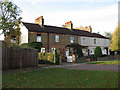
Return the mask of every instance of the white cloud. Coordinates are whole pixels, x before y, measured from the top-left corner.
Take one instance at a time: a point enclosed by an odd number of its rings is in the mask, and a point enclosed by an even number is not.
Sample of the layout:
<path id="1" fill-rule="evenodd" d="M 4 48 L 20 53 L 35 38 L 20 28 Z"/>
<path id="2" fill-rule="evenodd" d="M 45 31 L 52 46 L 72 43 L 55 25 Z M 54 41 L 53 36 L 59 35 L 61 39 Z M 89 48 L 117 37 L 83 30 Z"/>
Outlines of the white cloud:
<path id="1" fill-rule="evenodd" d="M 74 27 L 82 25 L 82 26 L 86 26 L 91 25 L 93 27 L 93 31 L 95 32 L 99 32 L 103 33 L 105 31 L 110 31 L 112 32 L 117 25 L 118 13 L 118 8 L 117 6 L 119 5 L 116 4 L 109 6 L 105 8 L 95 10 L 79 11 L 63 12 L 57 12 L 49 13 L 45 15 L 44 14 L 45 24 L 50 25 L 60 26 L 66 22 L 68 21 L 72 21 L 73 23 L 73 25 Z"/>
<path id="2" fill-rule="evenodd" d="M 81 11 L 83 10 L 77 11 L 69 11 L 65 12 L 65 11 L 52 12 L 45 14 L 43 14 L 45 23 L 45 25 L 62 26 L 65 22 L 70 21 L 74 22 L 73 23 L 73 26 L 76 27 L 81 26 L 81 25 L 85 27 L 86 26 L 87 26 L 91 25 L 93 29 L 93 32 L 99 32 L 103 34 L 105 31 L 112 32 L 113 32 L 118 23 L 118 6 L 117 4 L 113 4 L 113 5 L 103 8 L 94 10 L 87 10 Z M 37 12 L 35 15 L 34 13 L 34 15 L 30 13 L 30 10 L 24 10 L 22 15 L 23 19 L 23 21 L 28 22 L 34 23 L 35 19 L 40 15 L 42 15 Z"/>
<path id="3" fill-rule="evenodd" d="M 109 6 L 101 9 L 81 11 L 70 11 L 64 12 L 66 11 L 62 12 L 63 11 L 59 12 L 54 12 L 48 13 L 42 16 L 44 16 L 45 25 L 50 25 L 57 26 L 61 27 L 64 23 L 68 21 L 72 21 L 73 23 L 73 25 L 74 27 L 85 26 L 83 27 L 91 25 L 93 29 L 93 32 L 99 32 L 103 34 L 105 31 L 112 32 L 113 32 L 113 31 L 117 25 L 118 13 L 118 5 L 116 4 Z M 35 16 L 32 16 L 29 12 L 29 11 L 25 12 L 24 12 L 22 16 L 23 16 L 23 21 L 27 22 L 31 22 L 34 23 L 34 20 L 40 15 L 35 14 Z"/>

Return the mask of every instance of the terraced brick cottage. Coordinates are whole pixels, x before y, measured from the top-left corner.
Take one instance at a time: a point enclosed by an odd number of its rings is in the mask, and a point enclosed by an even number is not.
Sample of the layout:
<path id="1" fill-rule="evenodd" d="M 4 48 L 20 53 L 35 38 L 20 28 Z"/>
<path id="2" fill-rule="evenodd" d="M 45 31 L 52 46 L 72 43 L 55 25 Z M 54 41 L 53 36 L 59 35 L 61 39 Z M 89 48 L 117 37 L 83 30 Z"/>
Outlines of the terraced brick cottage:
<path id="1" fill-rule="evenodd" d="M 71 21 L 66 23 L 65 24 L 63 27 L 58 27 L 54 26 L 44 25 L 44 22 L 43 15 L 35 20 L 35 23 L 30 23 L 22 22 L 21 27 L 21 33 L 22 33 L 20 37 L 19 38 L 19 44 L 31 42 L 41 42 L 43 43 L 43 47 L 41 48 L 41 52 L 54 52 L 55 48 L 61 55 L 64 61 L 67 55 L 68 57 L 73 50 L 73 49 L 69 47 L 66 47 L 66 45 L 70 45 L 71 43 L 83 45 L 81 46 L 87 46 L 87 48 L 85 49 L 83 49 L 84 56 L 88 56 L 92 54 L 94 54 L 94 50 L 96 46 L 100 46 L 103 54 L 109 54 L 109 39 L 99 34 L 93 33 L 92 34 L 91 26 L 86 32 L 85 30 L 73 29 L 73 25 Z"/>

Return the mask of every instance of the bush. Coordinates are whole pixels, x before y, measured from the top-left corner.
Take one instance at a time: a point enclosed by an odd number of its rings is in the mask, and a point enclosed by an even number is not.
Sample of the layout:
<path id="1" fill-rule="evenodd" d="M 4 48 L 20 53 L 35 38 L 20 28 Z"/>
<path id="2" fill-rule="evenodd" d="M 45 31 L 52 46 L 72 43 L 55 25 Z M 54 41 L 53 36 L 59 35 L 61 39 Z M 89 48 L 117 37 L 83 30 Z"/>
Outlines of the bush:
<path id="1" fill-rule="evenodd" d="M 69 45 L 66 45 L 66 46 L 74 48 L 75 50 L 74 54 L 77 54 L 79 59 L 81 56 L 82 58 L 83 54 L 82 49 L 86 47 L 84 46 L 82 46 L 78 44 L 73 44 Z M 71 53 L 70 53 L 71 55 L 73 54 Z"/>
<path id="2" fill-rule="evenodd" d="M 95 57 L 101 57 L 102 55 L 102 51 L 100 47 L 98 45 L 95 49 L 95 55 L 94 53 Z"/>
<path id="3" fill-rule="evenodd" d="M 47 52 L 45 53 L 39 52 L 38 55 L 38 60 L 40 61 L 41 60 L 48 61 L 54 63 L 55 63 L 54 58 L 55 54 L 50 52 L 48 54 Z"/>
<path id="4" fill-rule="evenodd" d="M 92 61 L 96 61 L 97 59 L 98 58 L 94 55 L 89 55 L 91 56 L 86 56 L 86 58 L 88 58 L 92 60 Z"/>
<path id="5" fill-rule="evenodd" d="M 41 60 L 39 60 L 38 63 L 41 64 L 49 64 L 53 65 L 54 63 L 49 61 Z"/>
<path id="6" fill-rule="evenodd" d="M 55 50 L 55 64 L 57 65 L 61 64 L 59 63 L 60 61 L 60 56 L 57 52 L 57 50 Z"/>
<path id="7" fill-rule="evenodd" d="M 102 57 L 105 57 L 109 55 L 103 54 Z"/>
<path id="8" fill-rule="evenodd" d="M 38 53 L 39 52 L 41 51 L 42 43 L 40 42 L 31 42 L 29 43 L 24 43 L 20 45 L 22 48 L 31 48 L 38 49 Z"/>

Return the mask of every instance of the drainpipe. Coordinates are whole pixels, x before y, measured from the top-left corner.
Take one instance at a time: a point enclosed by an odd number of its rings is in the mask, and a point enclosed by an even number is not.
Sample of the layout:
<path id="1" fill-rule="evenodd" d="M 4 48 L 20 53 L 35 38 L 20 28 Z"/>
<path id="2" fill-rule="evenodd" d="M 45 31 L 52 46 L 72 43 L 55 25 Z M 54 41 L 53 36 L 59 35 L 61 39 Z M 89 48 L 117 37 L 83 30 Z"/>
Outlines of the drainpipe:
<path id="1" fill-rule="evenodd" d="M 49 52 L 49 33 L 47 33 L 47 52 Z"/>

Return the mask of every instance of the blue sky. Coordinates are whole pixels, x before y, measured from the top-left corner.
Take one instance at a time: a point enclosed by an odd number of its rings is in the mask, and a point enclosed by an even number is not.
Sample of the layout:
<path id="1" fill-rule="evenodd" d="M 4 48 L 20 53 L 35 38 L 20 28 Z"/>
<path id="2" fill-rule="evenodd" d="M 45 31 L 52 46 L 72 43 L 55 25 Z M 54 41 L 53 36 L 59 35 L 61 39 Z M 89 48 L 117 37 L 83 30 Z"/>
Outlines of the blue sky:
<path id="1" fill-rule="evenodd" d="M 118 22 L 118 1 L 120 0 L 12 0 L 15 4 L 19 6 L 22 11 L 21 17 L 22 15 L 23 19 L 22 21 L 27 22 L 29 22 L 34 23 L 35 19 L 39 17 L 39 16 L 43 16 L 44 17 L 45 25 L 59 26 L 60 27 L 68 21 L 72 21 L 73 23 L 73 27 L 87 26 L 91 25 L 93 32 L 99 32 L 102 34 L 104 34 L 105 31 L 109 32 L 113 32 L 117 26 Z"/>

